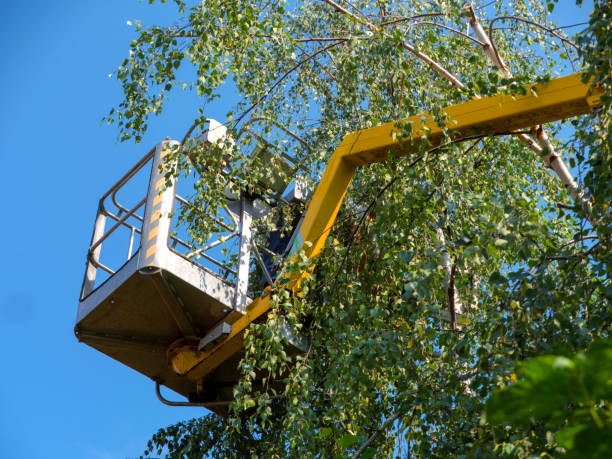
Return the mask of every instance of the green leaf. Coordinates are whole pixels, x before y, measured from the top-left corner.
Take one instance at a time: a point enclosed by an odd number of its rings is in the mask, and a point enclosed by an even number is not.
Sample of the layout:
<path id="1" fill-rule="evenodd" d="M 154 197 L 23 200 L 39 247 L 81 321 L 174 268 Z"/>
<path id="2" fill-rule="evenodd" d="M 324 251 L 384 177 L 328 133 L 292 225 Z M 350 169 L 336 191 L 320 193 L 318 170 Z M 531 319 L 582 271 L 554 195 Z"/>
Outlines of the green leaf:
<path id="1" fill-rule="evenodd" d="M 505 277 L 500 274 L 499 271 L 494 271 L 489 278 L 489 282 L 496 284 L 502 284 L 506 282 L 507 281 Z"/>
<path id="2" fill-rule="evenodd" d="M 587 427 L 583 424 L 577 424 L 579 425 L 574 425 L 563 428 L 557 431 L 554 436 L 555 440 L 558 444 L 564 448 L 569 450 L 573 449 L 575 445 L 574 441 L 574 437 L 581 431 Z"/>
<path id="3" fill-rule="evenodd" d="M 376 452 L 376 451 L 374 448 L 368 447 L 363 452 L 360 457 L 362 459 L 370 459 L 375 456 Z"/>
<path id="4" fill-rule="evenodd" d="M 503 239 L 499 238 L 494 241 L 494 246 L 498 248 L 503 248 L 507 247 L 508 243 L 509 242 L 505 239 Z"/>
<path id="5" fill-rule="evenodd" d="M 358 442 L 358 437 L 355 435 L 347 434 L 338 440 L 338 444 L 342 447 L 346 449 L 350 448 L 352 446 L 356 443 Z"/>
<path id="6" fill-rule="evenodd" d="M 414 257 L 414 252 L 412 251 L 401 250 L 399 253 L 399 257 L 402 262 L 405 263 L 410 263 Z"/>

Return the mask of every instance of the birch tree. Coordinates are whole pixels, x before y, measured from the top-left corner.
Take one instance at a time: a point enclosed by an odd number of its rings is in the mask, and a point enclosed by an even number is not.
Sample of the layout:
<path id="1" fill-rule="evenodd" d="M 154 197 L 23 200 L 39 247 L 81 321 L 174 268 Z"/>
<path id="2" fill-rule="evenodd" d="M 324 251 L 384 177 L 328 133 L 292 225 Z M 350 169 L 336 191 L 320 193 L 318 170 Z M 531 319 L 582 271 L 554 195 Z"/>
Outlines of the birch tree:
<path id="1" fill-rule="evenodd" d="M 443 457 L 560 455 L 566 450 L 554 440 L 555 426 L 545 422 L 490 424 L 482 407 L 494 391 L 516 382 L 516 363 L 563 349 L 569 353 L 588 349 L 594 339 L 608 337 L 611 315 L 610 205 L 612 201 L 610 135 L 610 96 L 604 96 L 600 113 L 519 132 L 500 131 L 492 135 L 429 149 L 425 138 L 420 153 L 366 167 L 357 174 L 326 246 L 300 297 L 277 290 L 267 322 L 249 328 L 231 415 L 226 421 L 209 414 L 162 429 L 150 440 L 148 452 L 176 457 Z M 241 166 L 260 148 L 291 156 L 314 187 L 329 157 L 346 133 L 429 111 L 442 122 L 442 107 L 484 96 L 525 93 L 528 84 L 581 69 L 610 94 L 610 5 L 596 0 L 590 22 L 573 29 L 553 24 L 549 15 L 556 3 L 551 0 L 464 1 L 456 0 L 355 1 L 211 0 L 199 3 L 176 0 L 177 18 L 170 26 L 137 26 L 138 35 L 116 73 L 125 97 L 108 115 L 107 122 L 117 124 L 120 139 L 140 141 L 150 116 L 163 116 L 164 104 L 176 91 L 190 91 L 201 106 L 186 128 L 183 143 L 205 126 L 208 105 L 231 83 L 241 100 L 227 112 L 227 123 L 235 143 L 217 151 L 195 152 L 180 162 L 176 173 L 195 174 L 197 196 L 184 217 L 195 240 L 207 233 L 196 213 L 219 205 L 224 196 L 213 166 L 222 163 L 231 170 L 232 184 L 251 191 L 270 165 Z M 277 324 L 282 319 L 310 338 L 309 352 L 294 359 L 285 355 Z M 284 389 L 278 392 L 265 383 L 283 377 Z M 602 400 L 597 410 L 610 410 L 609 401 Z M 308 260 L 298 260 L 294 270 L 308 266 Z M 253 381 L 253 374 L 267 373 L 263 381 Z M 573 135 L 568 139 L 560 135 L 563 126 Z"/>

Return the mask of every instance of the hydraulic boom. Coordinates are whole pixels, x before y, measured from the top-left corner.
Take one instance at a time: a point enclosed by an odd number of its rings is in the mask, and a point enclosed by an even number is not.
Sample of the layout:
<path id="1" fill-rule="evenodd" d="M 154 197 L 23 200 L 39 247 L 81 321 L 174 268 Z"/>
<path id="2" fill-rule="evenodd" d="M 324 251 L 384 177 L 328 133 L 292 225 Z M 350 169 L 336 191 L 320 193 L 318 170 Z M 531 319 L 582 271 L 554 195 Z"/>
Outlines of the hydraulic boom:
<path id="1" fill-rule="evenodd" d="M 387 160 L 392 149 L 395 157 L 405 156 L 419 151 L 419 143 L 425 134 L 430 148 L 440 145 L 444 138 L 443 130 L 430 114 L 421 114 L 413 117 L 348 134 L 330 158 L 321 180 L 310 201 L 296 239 L 292 254 L 303 248 L 310 259 L 318 256 L 330 232 L 351 181 L 358 167 Z M 577 73 L 532 86 L 526 95 L 512 96 L 506 95 L 488 97 L 451 106 L 445 109 L 447 119 L 446 128 L 451 130 L 450 136 L 452 140 L 458 141 L 498 134 L 509 134 L 513 131 L 589 113 L 599 105 L 600 90 L 582 82 L 581 74 Z M 199 381 L 218 365 L 241 349 L 243 332 L 247 326 L 270 308 L 270 296 L 265 293 L 248 305 L 246 315 L 233 324 L 231 332 L 226 338 L 207 351 L 197 352 L 192 348 L 176 349 L 173 353 L 174 358 L 181 361 L 181 371 L 188 378 Z M 412 125 L 411 137 L 401 139 L 401 125 Z M 300 277 L 289 280 L 285 287 L 294 289 Z"/>
<path id="2" fill-rule="evenodd" d="M 279 276 L 274 283 L 266 269 L 260 251 L 268 258 L 278 255 L 291 258 L 302 249 L 313 261 L 324 246 L 355 172 L 361 166 L 444 147 L 444 142 L 456 142 L 494 135 L 509 135 L 518 130 L 589 113 L 600 104 L 601 90 L 583 82 L 581 73 L 530 86 L 525 95 L 496 95 L 444 108 L 443 127 L 428 113 L 348 134 L 334 152 L 294 234 L 292 246 L 279 254 L 262 245 L 261 238 L 253 237 L 258 210 L 253 197 L 245 193 L 235 196 L 227 192 L 224 217 L 210 216 L 222 236 L 200 248 L 192 246 L 172 231 L 172 216 L 177 206 L 193 205 L 176 193 L 176 181 L 164 175 L 164 158 L 178 142 L 167 140 L 157 145 L 103 196 L 100 201 L 88 257 L 75 328 L 78 339 L 154 380 L 160 400 L 169 405 L 205 406 L 221 415 L 226 415 L 233 387 L 240 376 L 238 368 L 245 329 L 269 310 L 273 289 L 288 289 L 296 293 L 306 272 L 288 277 Z M 117 269 L 101 262 L 102 242 L 127 229 L 130 235 L 126 261 Z M 118 194 L 132 178 L 145 173 L 150 164 L 149 184 L 145 197 L 132 207 L 119 204 Z M 256 259 L 273 288 L 265 288 L 261 296 L 249 284 L 251 260 Z M 227 139 L 224 126 L 211 120 L 208 131 L 193 141 L 207 146 Z M 233 241 L 240 250 L 231 260 L 237 260 L 234 266 L 213 256 L 226 241 Z M 189 402 L 168 402 L 159 392 L 162 384 L 189 398 Z M 284 330 L 293 352 L 305 350 L 305 341 Z M 280 196 L 287 184 L 272 180 L 263 187 L 273 189 Z M 306 197 L 295 188 L 292 199 L 298 200 Z M 105 280 L 95 276 L 103 270 L 108 274 Z M 105 228 L 107 218 L 115 222 L 109 230 Z"/>

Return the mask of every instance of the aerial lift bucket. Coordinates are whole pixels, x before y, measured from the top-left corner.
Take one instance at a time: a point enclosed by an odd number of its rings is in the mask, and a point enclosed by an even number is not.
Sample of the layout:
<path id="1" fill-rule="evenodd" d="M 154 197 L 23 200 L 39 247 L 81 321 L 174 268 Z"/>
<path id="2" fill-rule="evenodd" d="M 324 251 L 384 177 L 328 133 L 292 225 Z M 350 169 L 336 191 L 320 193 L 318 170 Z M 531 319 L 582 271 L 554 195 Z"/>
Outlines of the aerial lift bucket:
<path id="1" fill-rule="evenodd" d="M 237 268 L 230 267 L 206 253 L 206 249 L 192 250 L 187 255 L 176 249 L 177 245 L 189 246 L 172 233 L 172 213 L 177 201 L 184 204 L 189 203 L 176 194 L 176 180 L 165 178 L 164 159 L 180 143 L 168 140 L 157 145 L 101 198 L 96 217 L 77 314 L 75 333 L 78 339 L 154 380 L 157 384 L 158 397 L 165 403 L 182 405 L 197 404 L 224 415 L 232 395 L 232 389 L 239 377 L 237 367 L 242 354 L 238 351 L 228 359 L 217 364 L 201 380 L 192 380 L 182 375 L 172 351 L 187 344 L 202 351 L 229 335 L 234 322 L 245 315 L 247 306 L 252 302 L 248 285 L 251 255 L 259 250 L 253 240 L 252 227 L 255 204 L 244 196 L 227 201 L 227 213 L 232 222 L 217 221 L 225 230 L 223 241 L 234 238 L 239 248 Z M 127 260 L 116 272 L 101 262 L 101 248 L 108 237 L 120 227 L 131 230 Z M 150 164 L 151 169 L 148 190 L 144 198 L 130 210 L 118 203 L 117 194 L 135 175 Z M 167 402 L 158 391 L 160 383 L 188 398 L 191 402 Z M 213 143 L 223 136 L 211 129 L 197 140 L 206 143 Z M 298 349 L 304 346 L 286 328 L 284 333 Z M 96 278 L 101 270 L 111 275 L 103 282 L 96 286 Z M 133 254 L 134 236 L 140 236 L 140 246 Z M 214 241 L 206 247 L 216 247 L 222 241 Z M 215 123 L 215 131 L 226 129 Z M 210 269 L 211 264 L 219 266 L 220 270 Z M 114 224 L 107 230 L 107 220 Z M 198 263 L 198 256 L 208 263 Z M 144 213 L 138 214 L 144 205 Z"/>
<path id="2" fill-rule="evenodd" d="M 160 398 L 159 384 L 163 384 L 220 414 L 225 414 L 238 374 L 236 366 L 241 357 L 242 333 L 254 320 L 258 320 L 270 308 L 269 290 L 253 299 L 247 293 L 251 248 L 265 273 L 265 268 L 252 237 L 253 202 L 243 196 L 232 203 L 237 219 L 227 232 L 240 240 L 237 267 L 232 281 L 174 250 L 175 243 L 184 244 L 171 234 L 171 214 L 175 201 L 185 202 L 175 192 L 176 183 L 165 179 L 159 168 L 167 150 L 163 147 L 177 144 L 170 141 L 158 145 L 101 198 L 89 252 L 75 331 L 79 339 L 155 380 Z M 449 136 L 457 142 L 493 135 L 511 134 L 518 130 L 588 113 L 598 109 L 604 89 L 590 86 L 578 73 L 532 86 L 524 95 L 498 95 L 470 101 L 445 108 L 447 125 L 443 128 L 432 114 L 422 114 L 402 120 L 403 125 L 414 126 L 410 138 L 404 139 L 396 135 L 398 122 L 390 122 L 347 135 L 331 157 L 303 216 L 294 232 L 288 257 L 302 247 L 309 258 L 316 257 L 325 243 L 357 167 L 387 160 L 391 149 L 398 158 L 418 151 L 421 139 L 426 132 L 429 149 L 440 146 Z M 153 163 L 147 196 L 129 211 L 116 203 L 116 191 L 149 161 Z M 100 262 L 100 249 L 108 236 L 123 225 L 131 231 L 127 262 L 115 272 Z M 295 349 L 304 348 L 304 341 L 291 335 L 286 327 L 283 332 Z M 293 289 L 307 273 L 299 273 L 285 282 L 284 287 Z M 108 279 L 96 287 L 96 275 L 101 270 L 111 274 Z M 135 233 L 140 235 L 140 249 L 132 256 L 132 243 Z M 115 214 L 104 207 L 109 198 L 118 210 Z M 216 142 L 210 129 L 201 141 Z M 116 221 L 109 230 L 105 231 L 106 218 Z M 140 218 L 136 212 L 144 205 L 144 215 Z M 204 249 L 190 252 L 204 254 Z"/>

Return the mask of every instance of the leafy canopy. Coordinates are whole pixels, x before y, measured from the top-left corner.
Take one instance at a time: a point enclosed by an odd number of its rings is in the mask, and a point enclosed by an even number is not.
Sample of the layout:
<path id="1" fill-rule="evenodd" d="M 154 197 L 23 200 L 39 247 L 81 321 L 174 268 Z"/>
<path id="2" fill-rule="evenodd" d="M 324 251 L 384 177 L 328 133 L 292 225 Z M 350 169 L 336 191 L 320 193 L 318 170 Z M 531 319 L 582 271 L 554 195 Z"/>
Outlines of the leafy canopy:
<path id="1" fill-rule="evenodd" d="M 202 104 L 186 137 L 204 127 L 207 105 L 231 85 L 241 99 L 226 115 L 236 146 L 195 154 L 175 172 L 196 173 L 196 204 L 184 217 L 195 240 L 206 239 L 206 227 L 196 210 L 216 208 L 223 196 L 215 175 L 220 163 L 229 167 L 236 187 L 252 190 L 271 164 L 244 166 L 253 152 L 263 148 L 292 157 L 315 185 L 330 155 L 346 133 L 426 111 L 438 116 L 442 107 L 482 95 L 525 91 L 526 83 L 582 66 L 588 78 L 607 89 L 600 114 L 571 121 L 575 134 L 565 144 L 559 135 L 561 123 L 545 126 L 552 143 L 577 175 L 588 206 L 576 204 L 535 151 L 512 135 L 497 135 L 428 151 L 425 138 L 421 154 L 364 168 L 356 175 L 327 245 L 300 298 L 278 291 L 267 321 L 248 330 L 232 415 L 227 421 L 209 415 L 159 430 L 148 449 L 177 457 L 382 457 L 390 456 L 451 457 L 510 455 L 519 457 L 560 454 L 580 442 L 584 432 L 607 433 L 610 425 L 584 424 L 588 416 L 568 403 L 610 408 L 608 391 L 577 401 L 560 388 L 573 377 L 564 370 L 604 351 L 594 350 L 565 361 L 539 355 L 585 351 L 596 338 L 608 336 L 611 316 L 610 203 L 612 199 L 610 135 L 610 5 L 597 0 L 587 28 L 573 41 L 547 17 L 556 2 L 532 0 L 473 2 L 473 15 L 461 0 L 354 1 L 208 0 L 204 2 L 175 1 L 181 18 L 169 26 L 137 27 L 138 35 L 116 74 L 125 97 L 107 118 L 118 126 L 120 139 L 140 141 L 150 116 L 162 114 L 166 100 L 176 91 L 190 91 Z M 277 326 L 281 318 L 309 337 L 312 344 L 307 354 L 290 359 Z M 509 71 L 493 64 L 485 43 L 466 24 L 477 18 Z M 535 359 L 522 367 L 526 378 L 506 392 L 492 393 L 515 382 L 515 363 Z M 455 327 L 440 318 L 461 312 L 464 325 Z M 287 382 L 283 390 L 274 389 L 268 382 L 282 377 Z M 534 403 L 560 375 L 557 389 Z M 310 264 L 303 258 L 287 269 L 302 269 Z M 487 417 L 481 417 L 488 398 Z"/>

